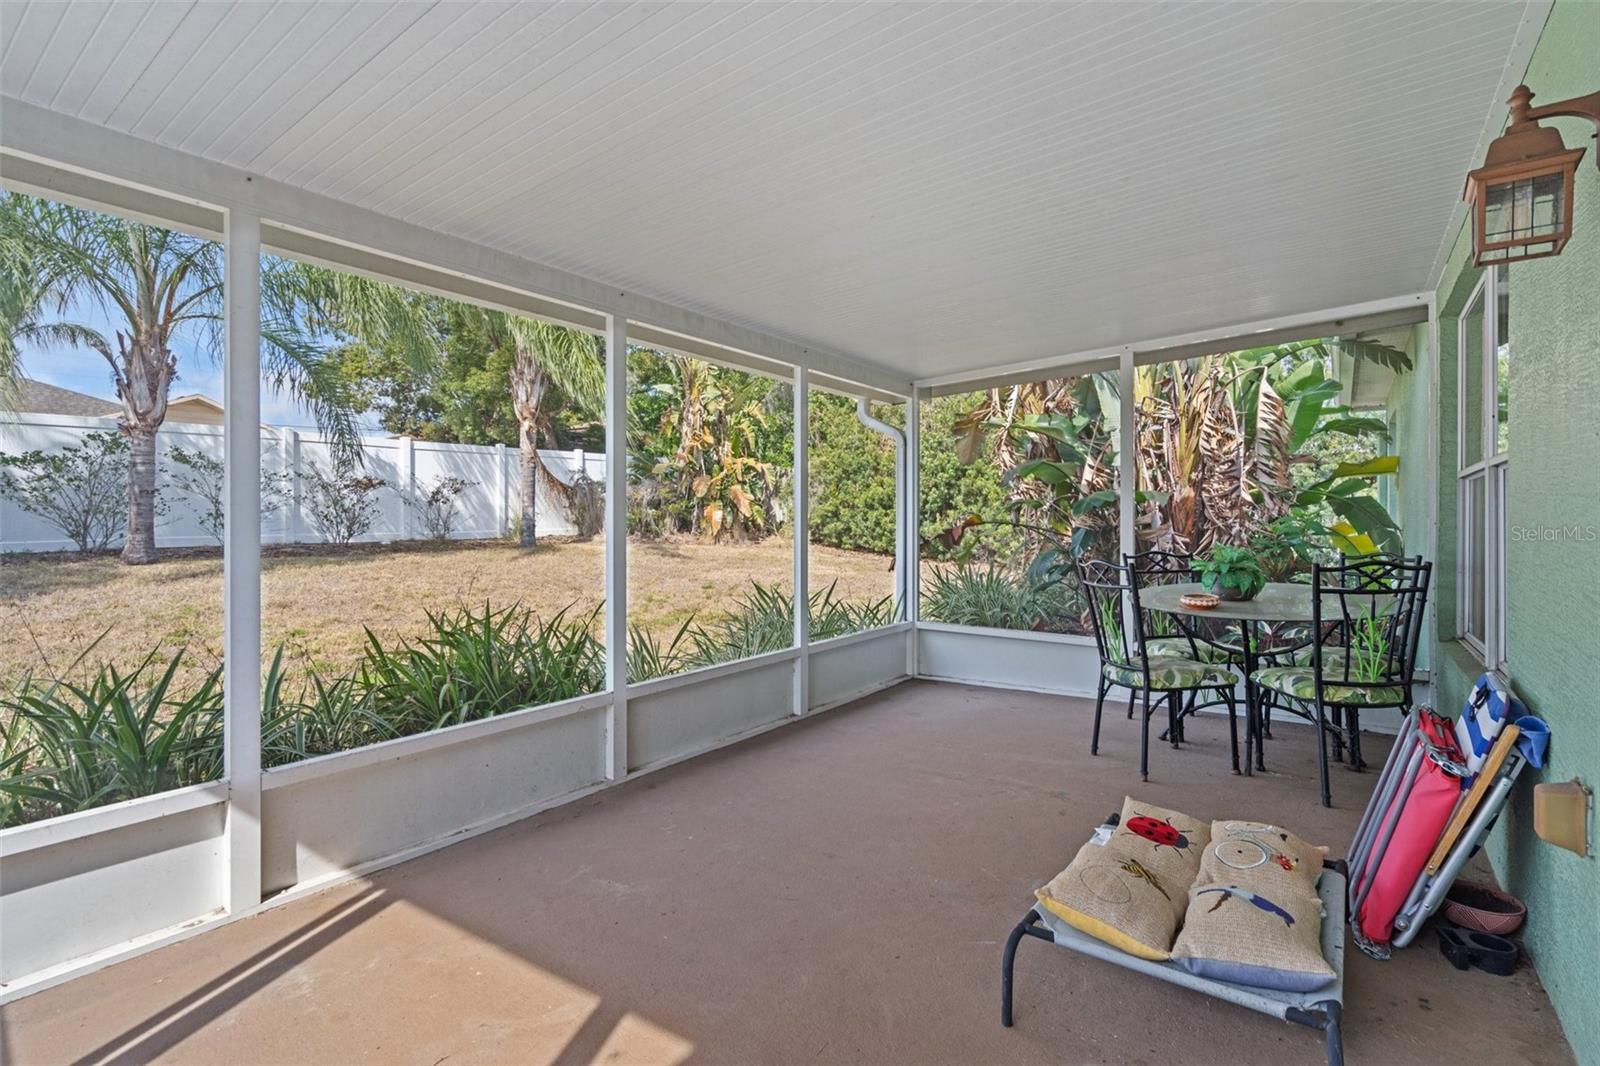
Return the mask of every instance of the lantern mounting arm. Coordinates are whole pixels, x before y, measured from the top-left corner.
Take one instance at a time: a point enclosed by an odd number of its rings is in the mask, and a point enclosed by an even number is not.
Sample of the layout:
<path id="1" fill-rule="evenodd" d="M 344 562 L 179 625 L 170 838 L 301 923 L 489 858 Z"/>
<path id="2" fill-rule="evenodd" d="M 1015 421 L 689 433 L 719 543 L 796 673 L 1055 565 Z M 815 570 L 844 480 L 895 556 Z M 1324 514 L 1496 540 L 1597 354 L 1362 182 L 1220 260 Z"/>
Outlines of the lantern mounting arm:
<path id="1" fill-rule="evenodd" d="M 1523 123 L 1536 123 L 1541 119 L 1564 117 L 1589 119 L 1596 127 L 1596 138 L 1600 140 L 1600 92 L 1535 107 L 1529 106 L 1533 94 L 1521 85 L 1511 100 L 1511 126 L 1516 127 Z M 1596 152 L 1596 165 L 1600 168 L 1600 151 Z"/>

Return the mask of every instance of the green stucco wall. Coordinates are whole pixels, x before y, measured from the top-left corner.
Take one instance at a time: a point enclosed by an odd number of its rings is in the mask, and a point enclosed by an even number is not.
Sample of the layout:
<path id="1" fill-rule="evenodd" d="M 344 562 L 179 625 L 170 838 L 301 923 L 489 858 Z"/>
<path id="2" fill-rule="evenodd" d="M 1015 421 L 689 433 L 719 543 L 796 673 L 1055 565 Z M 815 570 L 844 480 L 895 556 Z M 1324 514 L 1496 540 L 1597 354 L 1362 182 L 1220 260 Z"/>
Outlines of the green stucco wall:
<path id="1" fill-rule="evenodd" d="M 1511 684 L 1533 711 L 1549 721 L 1553 734 L 1551 763 L 1541 774 L 1527 774 L 1490 840 L 1489 855 L 1502 882 L 1530 905 L 1525 940 L 1580 1064 L 1600 1066 L 1600 863 L 1540 842 L 1531 829 L 1533 782 L 1579 778 L 1600 787 L 1600 175 L 1588 123 L 1558 120 L 1569 146 L 1590 145 L 1576 180 L 1574 238 L 1559 257 L 1513 264 L 1509 269 L 1511 336 L 1507 659 Z M 1439 355 L 1429 365 L 1438 378 L 1439 405 L 1436 420 L 1427 418 L 1427 371 L 1401 379 L 1390 398 L 1403 470 L 1427 469 L 1429 441 L 1410 420 L 1420 413 L 1438 439 L 1434 676 L 1439 707 L 1457 709 L 1482 667 L 1456 640 L 1456 318 L 1479 274 L 1468 263 L 1470 234 L 1461 232 L 1436 295 L 1440 314 Z M 1558 0 L 1542 33 L 1525 79 L 1542 103 L 1600 90 L 1600 2 Z M 1402 491 L 1400 502 L 1409 550 L 1427 552 L 1427 517 L 1414 512 L 1423 493 Z"/>
<path id="2" fill-rule="evenodd" d="M 1411 371 L 1396 376 L 1386 401 L 1390 452 L 1401 457 L 1400 468 L 1394 476 L 1394 506 L 1390 509 L 1402 532 L 1407 553 L 1435 558 L 1430 536 L 1438 478 L 1431 461 L 1429 443 L 1432 433 L 1432 381 L 1435 371 L 1428 323 L 1414 326 L 1405 349 L 1413 362 Z M 1417 668 L 1422 671 L 1431 670 L 1433 657 L 1431 642 L 1425 642 L 1418 652 Z"/>

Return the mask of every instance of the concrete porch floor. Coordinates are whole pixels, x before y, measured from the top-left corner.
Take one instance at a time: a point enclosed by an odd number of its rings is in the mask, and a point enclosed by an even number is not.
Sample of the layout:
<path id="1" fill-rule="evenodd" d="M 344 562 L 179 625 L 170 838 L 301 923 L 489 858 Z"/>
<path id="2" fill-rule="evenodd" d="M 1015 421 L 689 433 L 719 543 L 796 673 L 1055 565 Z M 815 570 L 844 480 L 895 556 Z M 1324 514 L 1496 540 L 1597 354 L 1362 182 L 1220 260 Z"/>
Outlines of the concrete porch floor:
<path id="1" fill-rule="evenodd" d="M 1088 756 L 1089 705 L 1046 695 L 916 682 L 539 816 L 143 956 L 0 1009 L 0 1062 L 469 1063 L 1321 1063 L 1320 1035 L 1026 940 L 1017 962 L 1017 1028 L 1003 1031 L 997 1018 L 1000 945 L 1039 885 L 1064 866 L 1090 830 L 1129 793 L 1197 816 L 1276 820 L 1342 855 L 1373 779 L 1334 769 L 1335 810 L 1317 806 L 1310 729 L 1283 724 L 1268 749 L 1270 775 L 1236 779 L 1228 771 L 1225 721 L 1200 719 L 1180 752 L 1153 741 L 1151 783 L 1138 784 L 1136 725 L 1110 709 L 1100 758 Z M 1568 1063 L 1573 1059 L 1539 982 L 1526 966 L 1509 980 L 1450 969 L 1427 933 L 1385 965 L 1348 952 L 1345 1035 L 1350 1062 L 1392 1065 L 1468 1059 L 1489 1063 Z M 1385 746 L 1372 737 L 1367 758 L 1379 763 Z"/>

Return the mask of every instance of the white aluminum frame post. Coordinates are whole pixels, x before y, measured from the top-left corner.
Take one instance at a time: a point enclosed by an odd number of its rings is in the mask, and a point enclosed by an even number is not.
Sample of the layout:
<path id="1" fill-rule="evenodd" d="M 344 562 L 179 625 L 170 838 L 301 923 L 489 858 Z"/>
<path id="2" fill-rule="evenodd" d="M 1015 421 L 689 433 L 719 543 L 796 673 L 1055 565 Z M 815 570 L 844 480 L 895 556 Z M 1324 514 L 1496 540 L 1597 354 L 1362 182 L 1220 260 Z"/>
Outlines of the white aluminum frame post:
<path id="1" fill-rule="evenodd" d="M 236 915 L 261 903 L 262 877 L 260 498 L 260 218 L 243 211 L 229 211 L 226 218 L 225 243 L 224 500 L 224 774 L 228 790 L 226 813 L 226 909 Z"/>
<path id="2" fill-rule="evenodd" d="M 809 618 L 809 371 L 804 367 L 795 367 L 793 379 L 793 441 L 792 448 L 793 514 L 791 520 L 793 543 L 793 622 L 794 642 L 797 653 L 795 670 L 793 715 L 804 716 L 810 707 Z"/>
<path id="3" fill-rule="evenodd" d="M 1123 555 L 1137 553 L 1136 515 L 1137 465 L 1136 449 L 1137 433 L 1137 408 L 1134 401 L 1135 377 L 1134 352 L 1132 348 L 1123 348 L 1118 359 L 1119 419 L 1118 465 L 1119 475 L 1119 539 Z"/>
<path id="4" fill-rule="evenodd" d="M 920 574 L 921 552 L 920 517 L 920 487 L 921 483 L 920 454 L 922 404 L 932 390 L 914 387 L 906 403 L 906 439 L 905 478 L 896 501 L 902 526 L 902 558 L 895 560 L 903 575 L 904 599 L 901 607 L 906 621 L 912 624 L 912 639 L 907 642 L 906 674 L 914 678 L 918 673 L 918 644 L 916 628 L 920 618 Z"/>
<path id="5" fill-rule="evenodd" d="M 627 776 L 629 767 L 628 734 L 628 698 L 627 539 L 628 527 L 627 442 L 628 409 L 627 394 L 628 329 L 625 316 L 614 314 L 608 319 L 606 335 L 605 388 L 607 464 L 605 478 L 604 569 L 605 623 L 607 680 L 612 696 L 607 722 L 606 777 L 616 782 Z"/>

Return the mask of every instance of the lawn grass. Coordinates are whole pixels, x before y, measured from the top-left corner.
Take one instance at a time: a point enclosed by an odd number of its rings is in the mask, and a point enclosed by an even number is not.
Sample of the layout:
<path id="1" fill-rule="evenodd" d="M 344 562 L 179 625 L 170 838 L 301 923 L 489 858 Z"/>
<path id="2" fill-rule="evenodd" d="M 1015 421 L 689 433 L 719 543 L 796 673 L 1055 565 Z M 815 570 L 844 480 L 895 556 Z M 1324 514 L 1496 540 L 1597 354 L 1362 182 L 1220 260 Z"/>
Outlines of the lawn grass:
<path id="1" fill-rule="evenodd" d="M 368 627 L 385 643 L 423 632 L 427 612 L 462 606 L 521 604 L 546 618 L 564 609 L 585 618 L 603 604 L 603 541 L 548 538 L 532 550 L 494 541 L 265 549 L 262 580 L 263 655 L 283 644 L 286 664 L 337 674 L 356 662 Z M 94 648 L 72 674 L 83 677 L 99 662 L 130 669 L 157 648 L 165 656 L 186 648 L 185 665 L 175 688 L 195 687 L 222 659 L 222 559 L 215 549 L 166 552 L 155 564 L 130 568 L 111 555 L 11 554 L 0 556 L 0 686 L 8 687 L 29 670 L 37 676 L 62 676 L 85 648 Z M 788 589 L 792 584 L 792 544 L 775 536 L 759 543 L 714 545 L 694 540 L 630 541 L 630 621 L 666 639 L 689 617 L 716 622 L 755 581 Z M 886 557 L 814 546 L 811 552 L 812 589 L 837 581 L 836 598 L 854 602 L 877 601 L 892 593 L 893 577 Z"/>

